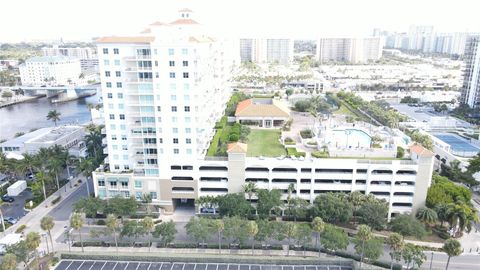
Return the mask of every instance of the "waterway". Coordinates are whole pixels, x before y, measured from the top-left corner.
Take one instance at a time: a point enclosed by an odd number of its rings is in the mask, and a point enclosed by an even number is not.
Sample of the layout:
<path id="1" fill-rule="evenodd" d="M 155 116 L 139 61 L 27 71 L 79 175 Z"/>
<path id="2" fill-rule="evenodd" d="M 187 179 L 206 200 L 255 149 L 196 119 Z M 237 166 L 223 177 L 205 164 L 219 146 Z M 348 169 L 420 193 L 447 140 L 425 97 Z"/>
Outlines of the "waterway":
<path id="1" fill-rule="evenodd" d="M 97 104 L 101 95 L 97 93 L 96 95 L 68 102 L 62 103 L 52 104 L 50 99 L 42 98 L 27 102 L 18 104 L 0 109 L 0 139 L 12 139 L 17 132 L 28 132 L 32 129 L 54 126 L 54 123 L 46 118 L 49 111 L 56 110 L 61 113 L 60 120 L 56 125 L 69 124 L 82 124 L 88 122 L 91 118 L 89 110 L 87 106 L 90 103 Z"/>

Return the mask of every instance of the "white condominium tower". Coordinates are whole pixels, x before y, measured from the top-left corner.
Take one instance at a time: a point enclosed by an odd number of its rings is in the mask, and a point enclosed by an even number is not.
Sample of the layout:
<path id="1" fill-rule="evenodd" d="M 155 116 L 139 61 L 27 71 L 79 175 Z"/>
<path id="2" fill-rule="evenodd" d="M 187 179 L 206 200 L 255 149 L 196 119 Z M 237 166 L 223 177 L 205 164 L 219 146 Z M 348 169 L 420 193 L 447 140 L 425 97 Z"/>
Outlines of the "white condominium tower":
<path id="1" fill-rule="evenodd" d="M 232 69 L 236 65 L 238 60 L 233 53 L 234 44 L 206 35 L 201 25 L 191 18 L 191 10 L 185 9 L 179 11 L 180 18 L 170 23 L 154 22 L 139 35 L 126 37 L 104 37 L 97 40 L 105 115 L 107 151 L 110 172 L 125 172 L 133 170 L 134 175 L 152 177 L 169 177 L 170 165 L 172 161 L 181 161 L 188 163 L 204 156 L 210 140 L 214 134 L 214 124 L 222 117 L 226 102 L 230 96 L 230 89 L 228 83 Z"/>
<path id="2" fill-rule="evenodd" d="M 357 63 L 361 63 L 380 59 L 382 55 L 383 43 L 381 37 L 370 37 L 366 38 L 322 38 L 318 40 L 316 54 L 318 59 L 321 63 L 329 61 L 333 61 Z"/>
<path id="3" fill-rule="evenodd" d="M 461 103 L 466 104 L 473 108 L 478 108 L 480 103 L 480 36 L 472 36 L 468 38 L 466 45 L 464 57 L 465 59 L 465 68 L 463 78 L 462 94 L 460 98 Z"/>
<path id="4" fill-rule="evenodd" d="M 294 40 L 285 38 L 259 38 L 255 39 L 251 38 L 245 38 L 241 39 L 239 45 L 241 61 L 243 62 L 266 63 L 275 63 L 285 65 L 289 65 L 293 62 L 294 44 Z"/>

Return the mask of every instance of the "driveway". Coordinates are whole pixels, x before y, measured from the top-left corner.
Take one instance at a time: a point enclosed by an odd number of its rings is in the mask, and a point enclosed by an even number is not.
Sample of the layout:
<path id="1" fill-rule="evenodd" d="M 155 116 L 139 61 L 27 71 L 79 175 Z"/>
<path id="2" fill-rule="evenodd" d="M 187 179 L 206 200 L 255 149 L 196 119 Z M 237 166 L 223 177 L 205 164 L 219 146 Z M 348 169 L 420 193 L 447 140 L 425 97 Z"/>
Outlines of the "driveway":
<path id="1" fill-rule="evenodd" d="M 5 202 L 1 206 L 2 212 L 5 218 L 6 217 L 12 217 L 18 219 L 22 217 L 26 214 L 25 209 L 24 211 L 25 202 L 33 197 L 32 193 L 30 189 L 26 189 L 21 193 L 17 196 L 14 197 L 15 201 L 11 203 Z"/>

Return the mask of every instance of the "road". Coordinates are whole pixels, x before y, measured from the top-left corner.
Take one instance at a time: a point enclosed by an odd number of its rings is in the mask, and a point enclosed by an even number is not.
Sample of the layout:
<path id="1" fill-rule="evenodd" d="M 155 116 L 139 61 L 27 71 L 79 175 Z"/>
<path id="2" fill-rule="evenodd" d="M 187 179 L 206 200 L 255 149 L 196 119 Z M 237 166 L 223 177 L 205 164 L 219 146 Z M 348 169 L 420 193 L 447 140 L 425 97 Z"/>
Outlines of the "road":
<path id="1" fill-rule="evenodd" d="M 53 217 L 55 221 L 68 221 L 72 212 L 73 212 L 73 204 L 80 199 L 84 197 L 86 197 L 87 192 L 86 189 L 86 185 L 82 185 L 73 193 L 66 199 L 64 200 L 52 209 L 48 214 L 49 215 Z M 90 186 L 92 186 L 91 184 L 90 182 Z"/>

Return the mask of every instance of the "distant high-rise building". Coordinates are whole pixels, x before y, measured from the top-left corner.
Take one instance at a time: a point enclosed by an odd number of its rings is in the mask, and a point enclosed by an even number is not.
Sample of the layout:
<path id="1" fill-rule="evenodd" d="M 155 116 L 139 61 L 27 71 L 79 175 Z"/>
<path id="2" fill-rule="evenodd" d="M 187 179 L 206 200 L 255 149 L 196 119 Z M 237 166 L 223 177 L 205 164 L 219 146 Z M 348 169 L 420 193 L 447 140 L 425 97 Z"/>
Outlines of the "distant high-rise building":
<path id="1" fill-rule="evenodd" d="M 331 61 L 349 62 L 356 63 L 361 63 L 380 59 L 382 55 L 383 43 L 383 37 L 371 37 L 367 38 L 322 38 L 318 41 L 317 48 L 317 58 L 320 62 Z"/>
<path id="2" fill-rule="evenodd" d="M 47 84 L 52 85 L 63 85 L 76 84 L 81 73 L 81 68 L 79 59 L 70 58 L 63 56 L 41 56 L 27 59 L 24 64 L 19 66 L 20 74 L 22 85 L 33 86 L 39 86 Z"/>
<path id="3" fill-rule="evenodd" d="M 480 107 L 480 36 L 472 36 L 467 39 L 464 56 L 465 62 L 465 69 L 463 77 L 463 82 L 461 100 L 460 98 L 461 103 L 466 104 L 473 108 L 477 108 Z"/>
<path id="4" fill-rule="evenodd" d="M 409 29 L 408 35 L 409 41 L 408 46 L 408 50 L 414 50 L 426 52 L 430 52 L 433 50 L 434 42 L 434 30 L 433 26 L 420 26 L 412 25 Z"/>
<path id="5" fill-rule="evenodd" d="M 284 65 L 288 65 L 292 63 L 293 59 L 294 46 L 294 42 L 292 39 L 272 38 L 260 38 L 256 39 L 248 38 L 240 39 L 240 57 L 242 62 L 269 63 L 276 63 Z"/>
<path id="6" fill-rule="evenodd" d="M 91 70 L 98 70 L 98 59 L 96 55 L 91 48 L 87 47 L 73 47 L 75 48 L 67 47 L 61 47 L 57 46 L 50 47 L 46 47 L 42 48 L 42 52 L 44 56 L 63 56 L 71 58 L 79 59 L 82 71 Z"/>

